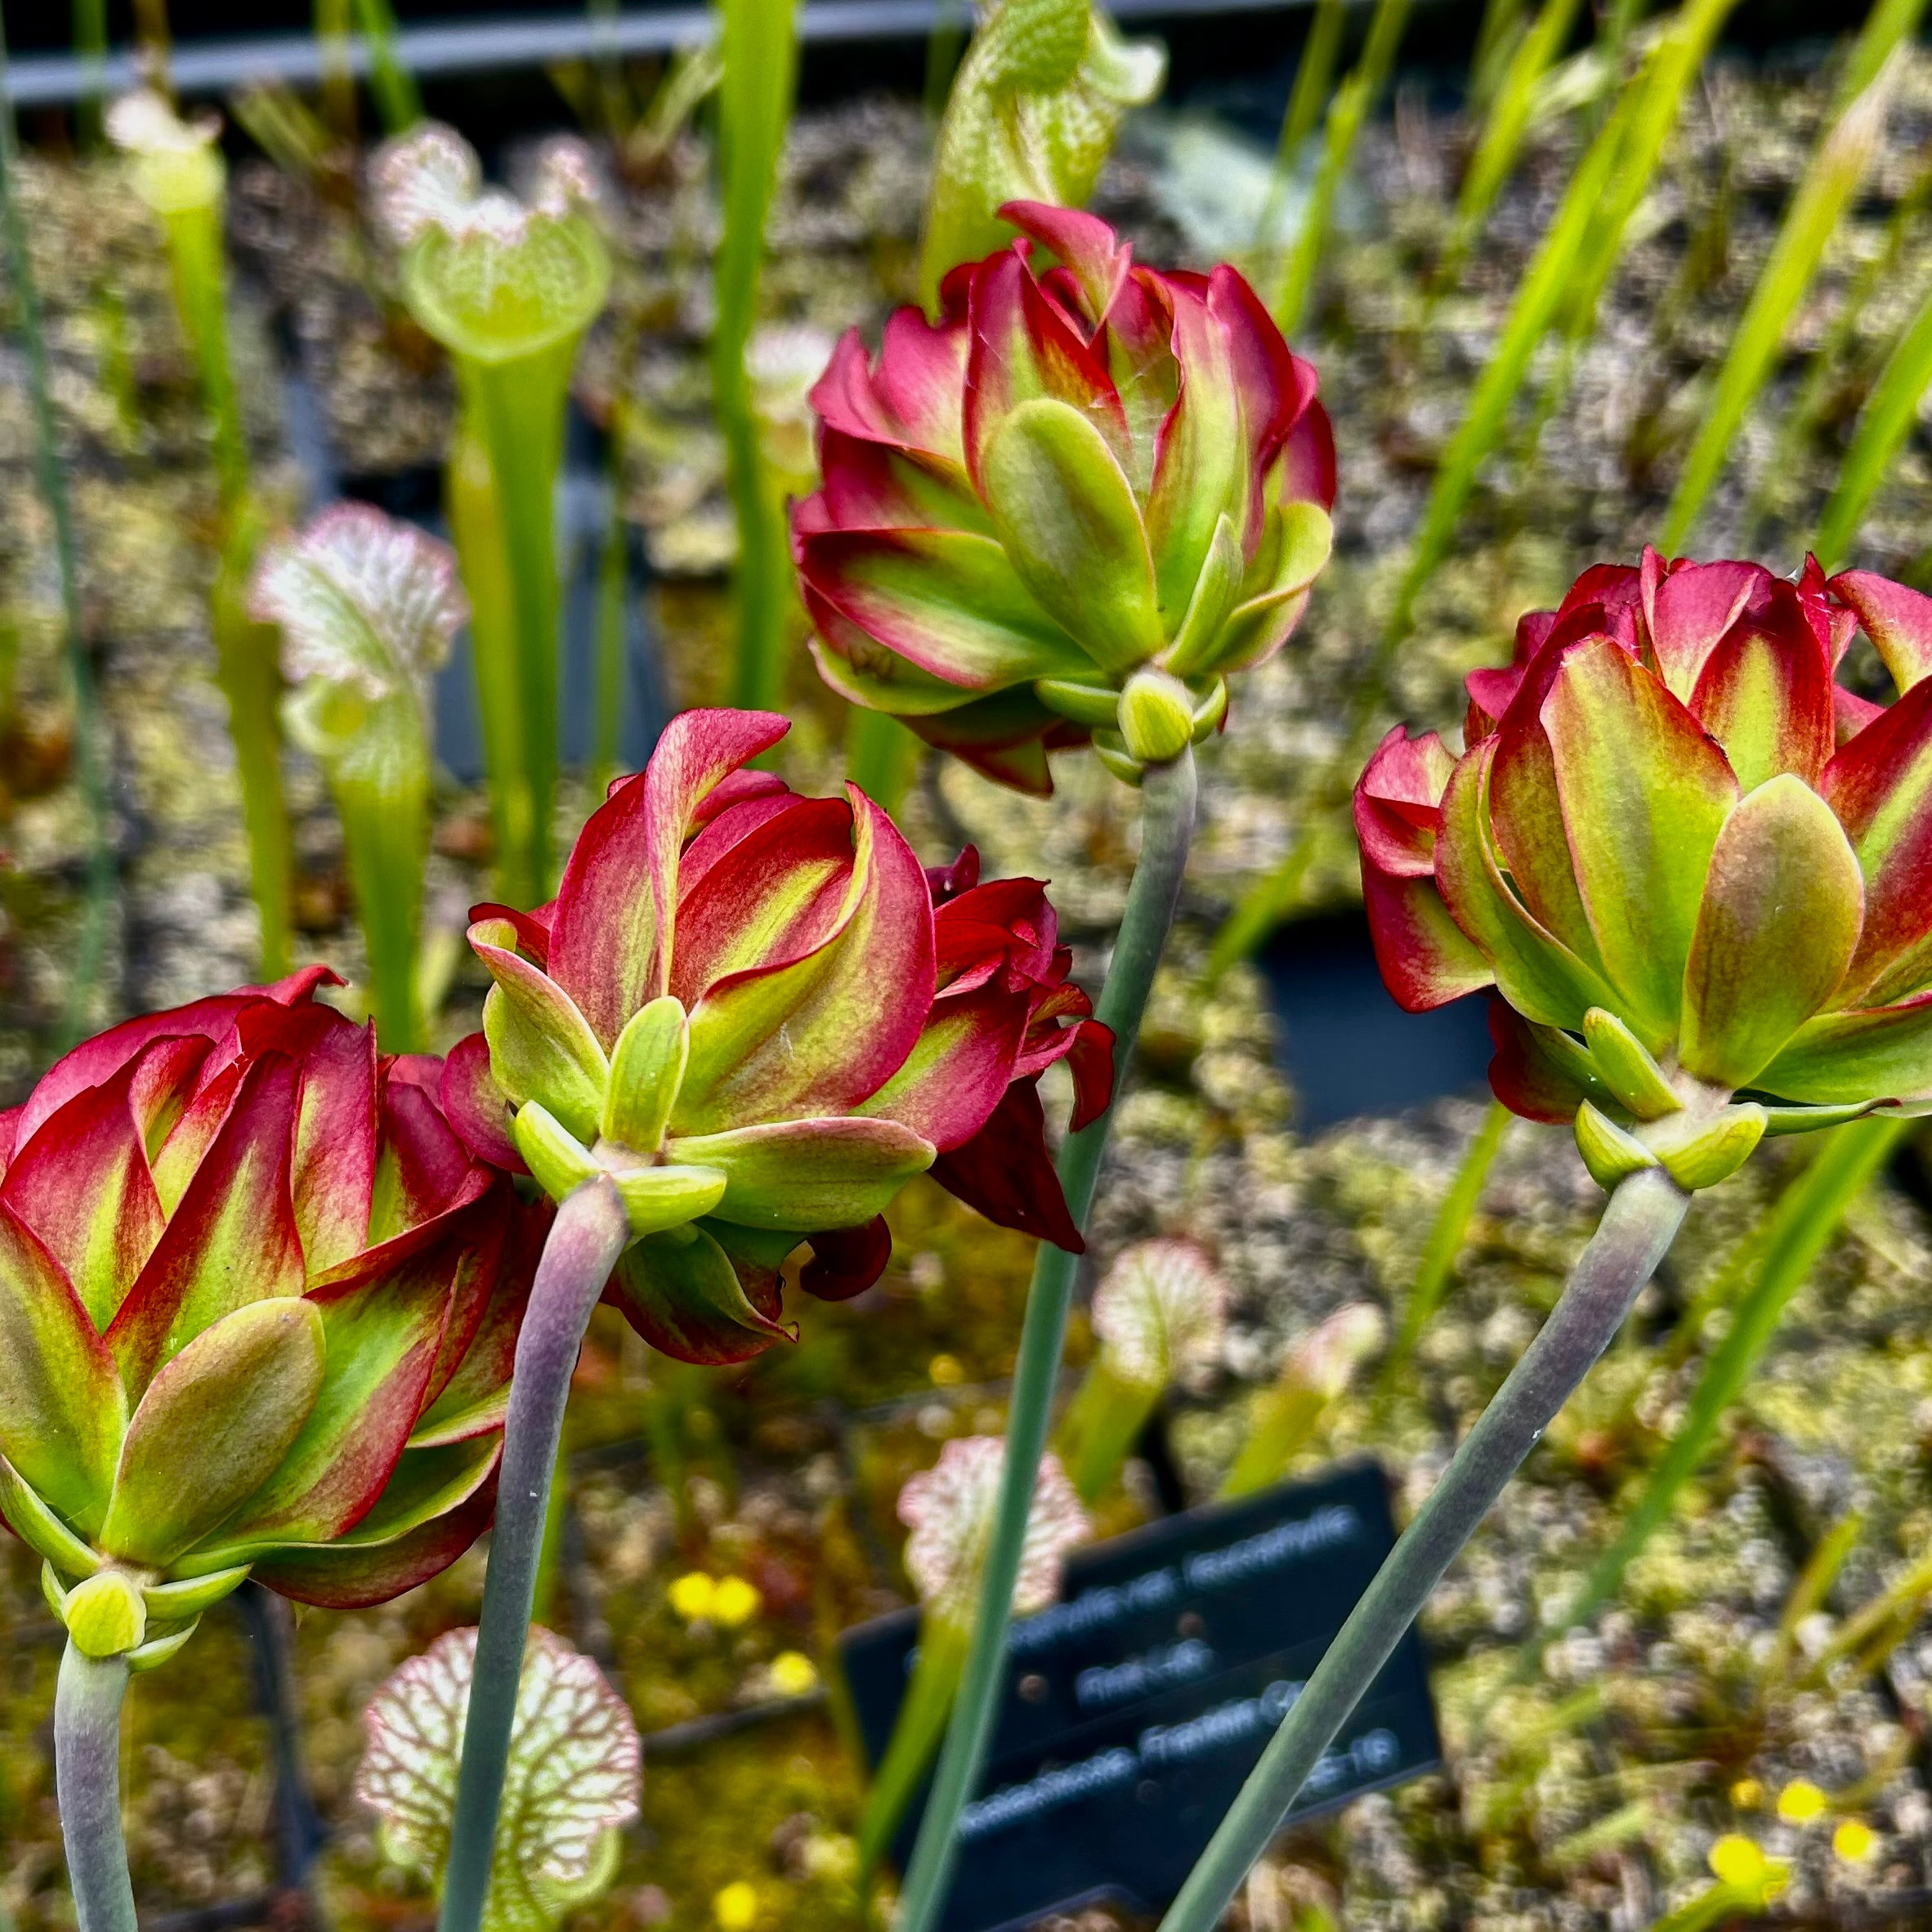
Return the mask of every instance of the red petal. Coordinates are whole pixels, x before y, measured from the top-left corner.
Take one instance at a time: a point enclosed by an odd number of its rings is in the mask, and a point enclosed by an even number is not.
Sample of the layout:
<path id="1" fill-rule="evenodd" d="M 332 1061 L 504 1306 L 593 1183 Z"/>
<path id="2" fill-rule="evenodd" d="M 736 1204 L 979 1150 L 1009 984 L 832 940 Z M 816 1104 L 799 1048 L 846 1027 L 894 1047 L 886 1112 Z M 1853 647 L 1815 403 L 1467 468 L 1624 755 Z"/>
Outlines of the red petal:
<path id="1" fill-rule="evenodd" d="M 1831 579 L 1829 589 L 1854 612 L 1903 695 L 1932 673 L 1932 597 L 1872 572 L 1854 570 Z"/>
<path id="2" fill-rule="evenodd" d="M 968 843 L 949 865 L 925 868 L 925 874 L 932 902 L 937 909 L 977 885 L 980 871 L 980 856 L 977 847 Z"/>
<path id="3" fill-rule="evenodd" d="M 938 1156 L 930 1172 L 943 1187 L 991 1221 L 1048 1241 L 1071 1253 L 1084 1253 L 1085 1243 L 1069 1213 L 1061 1185 L 1045 1147 L 1043 1111 L 1033 1084 L 1023 1080 L 1009 1087 L 983 1129 L 964 1146 Z"/>
<path id="4" fill-rule="evenodd" d="M 892 1236 L 883 1215 L 858 1228 L 815 1233 L 808 1237 L 813 1252 L 800 1272 L 800 1286 L 820 1299 L 835 1302 L 849 1299 L 864 1292 L 878 1281 L 891 1259 Z"/>
<path id="5" fill-rule="evenodd" d="M 461 1040 L 447 1057 L 439 1093 L 443 1111 L 451 1127 L 478 1159 L 513 1174 L 529 1171 L 511 1136 L 510 1127 L 516 1110 L 494 1080 L 486 1037 L 480 1031 Z"/>
<path id="6" fill-rule="evenodd" d="M 1496 1051 L 1488 1067 L 1488 1080 L 1497 1100 L 1523 1118 L 1556 1125 L 1570 1125 L 1588 1094 L 1585 1088 L 1544 1053 L 1530 1025 L 1500 997 L 1492 995 L 1489 1002 L 1489 1027 Z"/>
<path id="7" fill-rule="evenodd" d="M 1067 266 L 1085 300 L 1090 328 L 1106 317 L 1132 265 L 1132 250 L 1103 220 L 1084 212 L 1035 201 L 1012 200 L 999 208 L 999 217 L 1040 244 Z"/>
<path id="8" fill-rule="evenodd" d="M 555 901 L 530 914 L 497 902 L 480 902 L 469 908 L 468 919 L 471 924 L 498 920 L 507 922 L 514 930 L 519 949 L 534 963 L 547 970 L 556 906 Z M 615 781 L 615 789 L 634 781 L 627 777 Z"/>

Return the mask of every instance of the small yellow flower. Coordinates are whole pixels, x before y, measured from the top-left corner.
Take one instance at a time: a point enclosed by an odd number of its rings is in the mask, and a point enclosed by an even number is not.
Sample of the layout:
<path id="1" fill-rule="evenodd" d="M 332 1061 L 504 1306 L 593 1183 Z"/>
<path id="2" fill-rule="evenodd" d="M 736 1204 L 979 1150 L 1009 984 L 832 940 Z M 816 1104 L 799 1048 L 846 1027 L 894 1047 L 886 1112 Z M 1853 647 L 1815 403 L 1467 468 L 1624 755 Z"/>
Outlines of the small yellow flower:
<path id="1" fill-rule="evenodd" d="M 936 1387 L 948 1388 L 958 1386 L 964 1382 L 966 1376 L 964 1367 L 957 1357 L 949 1353 L 942 1353 L 934 1356 L 930 1362 L 928 1371 L 931 1381 Z"/>
<path id="2" fill-rule="evenodd" d="M 692 1572 L 678 1577 L 669 1587 L 668 1596 L 673 1612 L 688 1624 L 715 1617 L 718 1586 L 711 1576 L 702 1572 Z"/>
<path id="3" fill-rule="evenodd" d="M 811 1659 L 797 1650 L 786 1650 L 775 1657 L 769 1666 L 769 1679 L 773 1690 L 782 1697 L 798 1697 L 807 1695 L 817 1688 L 819 1675 Z"/>
<path id="4" fill-rule="evenodd" d="M 1723 1884 L 1742 1889 L 1761 1882 L 1766 1873 L 1766 1858 L 1754 1840 L 1738 1834 L 1727 1834 L 1717 1839 L 1707 1857 L 1711 1871 Z"/>
<path id="5" fill-rule="evenodd" d="M 1848 1863 L 1862 1863 L 1872 1856 L 1877 1846 L 1877 1834 L 1863 1821 L 1856 1818 L 1846 1818 L 1837 1826 L 1832 1838 L 1833 1850 L 1839 1858 Z"/>
<path id="6" fill-rule="evenodd" d="M 733 1576 L 718 1580 L 710 1598 L 709 1614 L 712 1620 L 726 1629 L 737 1629 L 755 1617 L 762 1607 L 762 1597 L 756 1587 L 743 1578 Z"/>
<path id="7" fill-rule="evenodd" d="M 1806 1780 L 1797 1778 L 1784 1787 L 1779 1795 L 1777 1805 L 1778 1816 L 1786 1822 L 1801 1825 L 1813 1822 L 1828 1809 L 1827 1796 L 1819 1787 Z"/>
<path id="8" fill-rule="evenodd" d="M 1765 1796 L 1764 1787 L 1757 1778 L 1746 1777 L 1737 1781 L 1730 1787 L 1729 1798 L 1734 1808 L 1742 1810 L 1757 1809 L 1764 1805 Z"/>
<path id="9" fill-rule="evenodd" d="M 727 1885 L 716 1894 L 713 1901 L 713 1918 L 721 1932 L 749 1932 L 756 1922 L 758 1912 L 758 1899 L 756 1890 L 749 1882 L 740 1881 Z"/>

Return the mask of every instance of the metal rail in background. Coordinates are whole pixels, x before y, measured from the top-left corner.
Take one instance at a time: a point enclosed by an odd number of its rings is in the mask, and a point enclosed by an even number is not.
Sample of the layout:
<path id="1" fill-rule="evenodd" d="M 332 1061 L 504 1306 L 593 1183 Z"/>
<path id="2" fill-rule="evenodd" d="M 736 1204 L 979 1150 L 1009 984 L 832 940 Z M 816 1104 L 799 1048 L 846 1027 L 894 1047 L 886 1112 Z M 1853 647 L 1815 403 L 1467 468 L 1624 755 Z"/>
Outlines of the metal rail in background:
<path id="1" fill-rule="evenodd" d="M 399 64 L 419 77 L 472 74 L 601 56 L 661 54 L 704 42 L 714 32 L 715 11 L 709 6 L 686 6 L 597 17 L 530 15 L 406 27 L 396 36 Z M 323 51 L 314 35 L 293 33 L 270 36 L 177 42 L 169 53 L 169 76 L 177 91 L 187 95 L 220 95 L 256 80 L 314 85 L 323 77 Z M 800 14 L 803 41 L 818 44 L 924 37 L 941 18 L 966 19 L 968 10 L 957 0 L 807 0 Z M 11 72 L 13 101 L 20 108 L 56 105 L 131 87 L 142 77 L 136 52 L 123 47 L 95 66 L 71 54 L 15 58 Z M 1168 18 L 1304 10 L 1314 0 L 1114 0 L 1110 11 L 1119 19 Z M 350 36 L 349 64 L 359 75 L 368 70 L 368 54 L 360 36 Z"/>

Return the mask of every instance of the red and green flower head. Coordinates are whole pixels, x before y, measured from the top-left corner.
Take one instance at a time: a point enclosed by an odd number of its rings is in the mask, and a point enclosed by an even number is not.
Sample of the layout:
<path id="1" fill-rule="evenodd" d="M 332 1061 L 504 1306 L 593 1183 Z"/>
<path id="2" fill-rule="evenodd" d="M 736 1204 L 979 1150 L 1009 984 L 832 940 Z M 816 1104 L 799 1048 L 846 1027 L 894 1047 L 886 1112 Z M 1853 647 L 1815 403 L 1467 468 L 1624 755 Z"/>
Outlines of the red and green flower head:
<path id="1" fill-rule="evenodd" d="M 1647 550 L 1639 568 L 1598 566 L 1580 579 L 1559 610 L 1523 618 L 1510 667 L 1471 674 L 1465 753 L 1394 730 L 1370 760 L 1354 797 L 1366 901 L 1384 977 L 1400 1004 L 1418 1012 L 1484 987 L 1494 990 L 1492 1086 L 1506 1105 L 1533 1119 L 1573 1120 L 1587 1162 L 1605 1185 L 1640 1166 L 1661 1164 L 1684 1186 L 1708 1185 L 1734 1169 L 1765 1132 L 1799 1131 L 1932 1096 L 1932 599 L 1864 571 L 1826 579 L 1812 561 L 1794 583 L 1751 562 L 1669 563 Z M 1845 651 L 1862 631 L 1896 687 L 1889 704 L 1867 700 L 1836 682 Z"/>
<path id="2" fill-rule="evenodd" d="M 494 978 L 480 1033 L 453 1051 L 444 1090 L 452 1120 L 484 1157 L 530 1172 L 554 1200 L 604 1174 L 625 1201 L 633 1237 L 607 1291 L 642 1335 L 668 1354 L 700 1362 L 743 1360 L 793 1332 L 781 1323 L 781 1269 L 808 1242 L 799 1285 L 824 1299 L 845 1299 L 876 1281 L 890 1254 L 883 1210 L 908 1179 L 925 1170 L 988 1217 L 1077 1251 L 1080 1245 L 1046 1152 L 1037 1080 L 1055 1059 L 1071 1063 L 1077 1125 L 1098 1116 L 1111 1092 L 1111 1037 L 1076 986 L 1040 881 L 978 882 L 977 854 L 928 876 L 888 816 L 854 787 L 836 799 L 798 797 L 773 775 L 742 768 L 785 735 L 789 721 L 767 713 L 706 709 L 673 718 L 643 773 L 620 781 L 578 838 L 555 901 L 531 915 L 478 906 L 470 941 Z"/>
<path id="3" fill-rule="evenodd" d="M 1022 790 L 1050 790 L 1046 750 L 1089 740 L 1123 777 L 1174 757 L 1225 718 L 1228 675 L 1266 660 L 1292 633 L 1330 548 L 1335 445 L 1311 367 L 1293 355 L 1251 288 L 1235 270 L 1163 274 L 1134 264 L 1129 248 L 1095 217 L 1029 201 L 1001 208 L 1022 239 L 945 279 L 937 324 L 909 306 L 889 319 L 876 360 L 851 332 L 812 394 L 821 422 L 821 487 L 794 512 L 794 552 L 822 675 L 848 701 L 898 716 L 924 737 Z"/>
<path id="4" fill-rule="evenodd" d="M 152 1664 L 179 1647 L 202 1611 L 250 1576 L 297 1599 L 344 1607 L 378 1603 L 433 1575 L 466 1550 L 490 1518 L 515 1339 L 547 1213 L 518 1205 L 512 1183 L 470 1153 L 441 1112 L 439 1062 L 379 1056 L 373 1035 L 311 997 L 325 968 L 266 988 L 227 995 L 127 1022 L 70 1052 L 0 1124 L 0 1515 L 43 1559 L 47 1596 L 83 1651 Z"/>

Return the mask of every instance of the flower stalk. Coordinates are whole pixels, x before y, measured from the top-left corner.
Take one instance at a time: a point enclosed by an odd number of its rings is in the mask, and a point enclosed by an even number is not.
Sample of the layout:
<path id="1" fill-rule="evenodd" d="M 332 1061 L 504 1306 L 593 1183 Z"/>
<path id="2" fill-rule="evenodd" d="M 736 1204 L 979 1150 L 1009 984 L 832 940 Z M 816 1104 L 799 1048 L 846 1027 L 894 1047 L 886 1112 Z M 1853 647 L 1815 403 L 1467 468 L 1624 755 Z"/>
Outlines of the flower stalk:
<path id="1" fill-rule="evenodd" d="M 1037 1254 L 1015 1369 L 1000 1497 L 969 1653 L 901 1896 L 898 1932 L 932 1932 L 943 1909 L 958 1854 L 957 1822 L 983 1770 L 999 1698 L 1014 1588 L 1023 1554 L 1029 1508 L 1045 1442 L 1077 1264 L 1076 1255 L 1043 1242 Z M 1183 748 L 1170 763 L 1149 767 L 1143 782 L 1142 848 L 1096 1015 L 1114 1034 L 1115 1093 L 1139 1026 L 1178 901 L 1195 821 L 1197 781 L 1192 748 Z M 1112 1120 L 1112 1107 L 1063 1141 L 1056 1167 L 1075 1225 L 1085 1226 Z"/>
<path id="2" fill-rule="evenodd" d="M 292 854 L 280 766 L 279 683 L 273 630 L 248 617 L 245 588 L 263 530 L 253 497 L 245 441 L 228 345 L 223 239 L 226 168 L 216 143 L 219 123 L 212 115 L 183 122 L 159 93 L 143 88 L 117 101 L 108 116 L 109 135 L 130 156 L 135 190 L 163 226 L 177 311 L 193 356 L 212 427 L 219 506 L 217 572 L 209 601 L 219 681 L 228 703 L 250 856 L 251 883 L 261 924 L 261 966 L 265 978 L 279 979 L 289 971 Z"/>
<path id="3" fill-rule="evenodd" d="M 86 1655 L 70 1638 L 63 1655 L 57 1681 L 55 1720 L 56 1793 L 69 1874 L 79 1932 L 136 1932 L 136 1921 L 121 1822 L 119 1803 L 119 1728 L 130 1665 L 124 1655 L 99 1658 Z"/>
<path id="4" fill-rule="evenodd" d="M 570 1380 L 592 1312 L 630 1236 L 625 1207 L 611 1181 L 600 1177 L 582 1185 L 561 1204 L 543 1250 L 517 1345 L 494 1531 L 483 1601 L 440 1921 L 440 1932 L 479 1932 L 488 1899 L 495 1836 L 552 1483 Z"/>
<path id="5" fill-rule="evenodd" d="M 1206 1932 L 1216 1924 L 1247 1872 L 1283 1821 L 1312 1771 L 1370 1687 L 1442 1575 L 1567 1400 L 1607 1347 L 1678 1232 L 1690 1199 L 1661 1169 L 1645 1168 L 1617 1185 L 1555 1308 L 1476 1424 L 1300 1693 L 1165 1919 L 1160 1932 Z"/>

